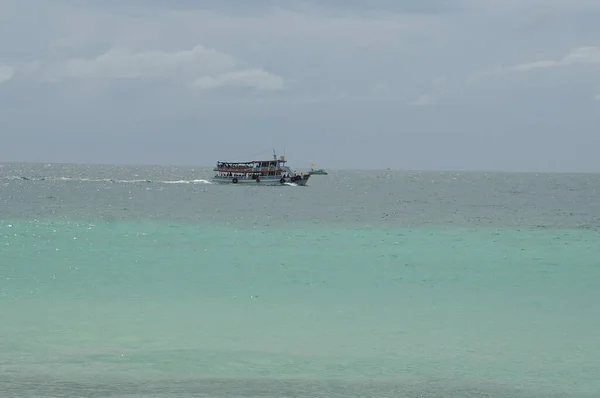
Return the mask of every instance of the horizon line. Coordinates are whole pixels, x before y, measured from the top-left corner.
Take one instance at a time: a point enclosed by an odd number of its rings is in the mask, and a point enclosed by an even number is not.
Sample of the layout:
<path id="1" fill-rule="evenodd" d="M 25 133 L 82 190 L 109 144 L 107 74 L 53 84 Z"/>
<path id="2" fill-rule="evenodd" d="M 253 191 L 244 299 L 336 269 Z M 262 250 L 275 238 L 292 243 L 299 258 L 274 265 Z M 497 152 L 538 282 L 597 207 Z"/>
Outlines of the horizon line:
<path id="1" fill-rule="evenodd" d="M 346 171 L 397 172 L 416 172 L 447 173 L 484 173 L 507 174 L 600 174 L 600 171 L 555 171 L 521 170 L 483 169 L 429 169 L 386 167 L 388 168 L 377 168 L 335 167 L 329 168 L 314 166 L 318 169 L 321 168 L 327 171 L 342 172 Z M 114 163 L 92 162 L 77 162 L 63 161 L 59 162 L 39 161 L 0 161 L 0 165 L 20 164 L 37 165 L 63 165 L 86 166 L 114 166 L 137 167 L 166 167 L 195 168 L 212 169 L 215 165 L 187 164 L 153 163 Z M 296 169 L 311 169 L 308 167 L 292 167 Z"/>

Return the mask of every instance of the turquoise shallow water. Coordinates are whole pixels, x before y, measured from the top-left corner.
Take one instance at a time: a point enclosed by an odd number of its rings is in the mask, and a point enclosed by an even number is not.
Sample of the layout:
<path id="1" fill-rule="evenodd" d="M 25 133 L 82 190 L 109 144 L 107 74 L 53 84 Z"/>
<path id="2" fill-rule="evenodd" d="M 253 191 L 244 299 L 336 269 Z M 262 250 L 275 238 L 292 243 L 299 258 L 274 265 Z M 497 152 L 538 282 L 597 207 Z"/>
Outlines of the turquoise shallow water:
<path id="1" fill-rule="evenodd" d="M 3 165 L 0 174 L 0 395 L 10 397 L 150 396 L 265 397 L 598 397 L 600 388 L 597 366 L 600 361 L 600 292 L 596 285 L 600 275 L 600 211 L 594 199 L 598 176 L 458 174 L 367 172 L 334 172 L 306 187 L 246 188 L 208 185 L 206 170 L 78 166 Z"/>

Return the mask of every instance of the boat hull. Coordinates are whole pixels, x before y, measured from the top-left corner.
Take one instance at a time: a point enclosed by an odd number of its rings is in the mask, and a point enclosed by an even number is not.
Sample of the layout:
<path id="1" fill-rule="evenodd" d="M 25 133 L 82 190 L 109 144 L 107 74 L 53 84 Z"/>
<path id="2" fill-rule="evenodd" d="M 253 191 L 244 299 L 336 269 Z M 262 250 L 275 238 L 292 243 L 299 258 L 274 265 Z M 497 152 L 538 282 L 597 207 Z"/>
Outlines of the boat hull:
<path id="1" fill-rule="evenodd" d="M 297 181 L 293 181 L 289 178 L 285 178 L 283 183 L 280 179 L 260 179 L 257 181 L 253 179 L 248 179 L 238 178 L 235 182 L 233 177 L 213 177 L 211 182 L 220 184 L 243 185 L 266 186 L 280 186 L 291 185 L 306 186 L 310 177 L 311 176 L 307 175 Z"/>

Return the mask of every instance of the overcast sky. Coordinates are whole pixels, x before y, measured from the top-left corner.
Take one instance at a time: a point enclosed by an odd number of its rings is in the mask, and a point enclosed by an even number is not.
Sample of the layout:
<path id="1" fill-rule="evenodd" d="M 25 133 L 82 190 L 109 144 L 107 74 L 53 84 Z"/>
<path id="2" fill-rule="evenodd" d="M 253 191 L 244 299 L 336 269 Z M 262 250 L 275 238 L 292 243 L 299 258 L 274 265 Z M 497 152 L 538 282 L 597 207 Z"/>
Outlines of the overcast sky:
<path id="1" fill-rule="evenodd" d="M 217 160 L 242 160 L 270 155 L 271 148 L 285 150 L 292 167 L 307 167 L 313 162 L 325 168 L 384 168 L 458 170 L 557 171 L 600 171 L 600 0 L 213 0 L 0 0 L 0 161 L 179 164 L 211 165 Z"/>

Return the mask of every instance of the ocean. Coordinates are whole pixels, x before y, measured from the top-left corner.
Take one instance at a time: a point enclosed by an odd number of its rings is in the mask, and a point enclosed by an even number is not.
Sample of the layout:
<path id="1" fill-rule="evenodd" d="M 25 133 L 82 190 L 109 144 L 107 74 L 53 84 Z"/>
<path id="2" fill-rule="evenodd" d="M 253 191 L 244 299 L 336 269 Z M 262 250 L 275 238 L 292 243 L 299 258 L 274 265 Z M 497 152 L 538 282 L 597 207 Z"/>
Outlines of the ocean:
<path id="1" fill-rule="evenodd" d="M 328 176 L 312 176 L 307 187 L 288 186 L 266 187 L 209 184 L 211 169 L 189 167 L 4 164 L 0 166 L 0 397 L 408 397 L 451 398 L 600 397 L 600 174 L 562 174 L 331 170 Z"/>

